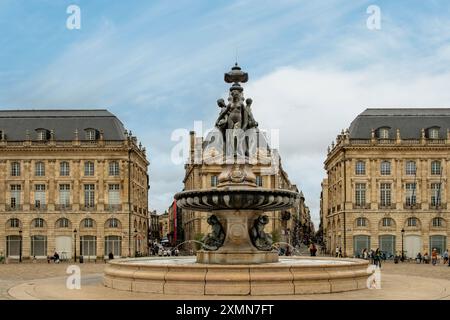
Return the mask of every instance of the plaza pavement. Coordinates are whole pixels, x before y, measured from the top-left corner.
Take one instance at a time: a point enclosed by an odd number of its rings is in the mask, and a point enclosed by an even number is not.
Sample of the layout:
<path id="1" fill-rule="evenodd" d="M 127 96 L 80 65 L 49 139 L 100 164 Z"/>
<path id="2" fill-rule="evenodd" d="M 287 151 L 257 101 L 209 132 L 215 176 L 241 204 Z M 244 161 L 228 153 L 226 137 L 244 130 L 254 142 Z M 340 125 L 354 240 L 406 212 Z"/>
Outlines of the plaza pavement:
<path id="1" fill-rule="evenodd" d="M 157 299 L 197 299 L 201 300 L 210 299 L 236 299 L 241 300 L 245 299 L 254 300 L 279 299 L 297 300 L 318 299 L 342 299 L 346 300 L 375 299 L 441 299 L 450 300 L 450 267 L 440 264 L 436 266 L 411 263 L 403 263 L 395 264 L 388 262 L 382 265 L 381 289 L 367 289 L 348 292 L 328 294 L 286 296 L 227 296 L 223 297 L 205 296 L 161 295 L 142 293 L 137 293 L 115 290 L 107 288 L 102 285 L 102 274 L 105 263 L 91 263 L 79 264 L 82 278 L 80 290 L 70 290 L 66 288 L 66 268 L 70 265 L 66 263 L 56 264 L 38 263 L 6 264 L 0 265 L 0 299 L 66 299 L 70 300 L 75 299 L 99 300 L 104 299 L 132 299 L 136 300 Z"/>

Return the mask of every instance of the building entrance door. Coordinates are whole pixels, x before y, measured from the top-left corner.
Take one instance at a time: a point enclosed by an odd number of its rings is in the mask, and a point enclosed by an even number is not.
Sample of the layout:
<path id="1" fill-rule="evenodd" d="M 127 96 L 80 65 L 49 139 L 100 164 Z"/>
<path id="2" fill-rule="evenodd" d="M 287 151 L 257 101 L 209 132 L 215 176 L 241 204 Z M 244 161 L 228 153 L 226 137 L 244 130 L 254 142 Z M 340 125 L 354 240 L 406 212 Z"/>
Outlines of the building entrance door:
<path id="1" fill-rule="evenodd" d="M 72 237 L 68 236 L 58 236 L 55 238 L 55 242 L 56 252 L 60 255 L 61 259 L 71 259 L 72 257 L 72 250 L 73 244 Z"/>
<path id="2" fill-rule="evenodd" d="M 404 253 L 407 258 L 415 258 L 417 254 L 417 253 L 421 252 L 422 248 L 422 241 L 421 236 L 417 235 L 407 235 L 409 236 L 404 236 Z M 420 253 L 423 254 L 423 253 L 424 252 Z"/>

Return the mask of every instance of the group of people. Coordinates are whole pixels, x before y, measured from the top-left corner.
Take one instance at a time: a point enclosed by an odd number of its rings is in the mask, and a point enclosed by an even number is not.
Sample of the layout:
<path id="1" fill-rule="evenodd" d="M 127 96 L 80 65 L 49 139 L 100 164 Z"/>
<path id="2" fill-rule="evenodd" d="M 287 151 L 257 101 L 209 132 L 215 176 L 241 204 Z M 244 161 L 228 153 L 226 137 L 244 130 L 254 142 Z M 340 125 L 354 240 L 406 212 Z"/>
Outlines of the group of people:
<path id="1" fill-rule="evenodd" d="M 419 252 L 416 257 L 416 262 L 420 264 L 421 263 L 429 264 L 431 259 L 432 266 L 433 265 L 434 266 L 437 264 L 439 256 L 438 252 L 436 248 L 432 249 L 431 258 L 430 260 L 430 256 L 427 251 L 423 255 Z M 448 248 L 442 255 L 443 262 L 444 266 L 447 263 L 450 268 L 450 262 Z"/>
<path id="2" fill-rule="evenodd" d="M 367 248 L 364 248 L 361 253 L 361 258 L 368 260 L 370 260 L 370 263 L 377 266 L 381 268 L 381 260 L 382 262 L 384 256 L 383 255 L 382 251 L 378 248 L 376 250 L 370 249 L 372 250 L 368 250 Z"/>

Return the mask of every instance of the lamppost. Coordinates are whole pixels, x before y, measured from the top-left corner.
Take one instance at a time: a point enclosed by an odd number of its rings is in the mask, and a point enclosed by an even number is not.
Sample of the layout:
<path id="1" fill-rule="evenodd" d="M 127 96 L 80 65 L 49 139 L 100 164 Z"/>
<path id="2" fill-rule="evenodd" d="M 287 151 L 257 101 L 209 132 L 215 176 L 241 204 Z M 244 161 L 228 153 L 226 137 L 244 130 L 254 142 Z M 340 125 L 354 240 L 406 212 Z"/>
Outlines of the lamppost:
<path id="1" fill-rule="evenodd" d="M 136 256 L 138 251 L 137 250 L 137 233 L 138 233 L 137 229 L 134 230 L 135 240 L 135 258 Z"/>
<path id="2" fill-rule="evenodd" d="M 22 262 L 22 229 L 20 229 L 19 232 L 20 241 L 19 252 L 19 262 Z"/>
<path id="3" fill-rule="evenodd" d="M 404 259 L 404 235 L 405 231 L 403 227 L 401 231 L 402 239 L 402 247 L 401 260 L 403 263 Z"/>
<path id="4" fill-rule="evenodd" d="M 74 262 L 77 262 L 77 257 L 76 244 L 77 238 L 76 240 L 77 234 L 77 229 L 74 229 L 73 234 L 74 232 Z"/>

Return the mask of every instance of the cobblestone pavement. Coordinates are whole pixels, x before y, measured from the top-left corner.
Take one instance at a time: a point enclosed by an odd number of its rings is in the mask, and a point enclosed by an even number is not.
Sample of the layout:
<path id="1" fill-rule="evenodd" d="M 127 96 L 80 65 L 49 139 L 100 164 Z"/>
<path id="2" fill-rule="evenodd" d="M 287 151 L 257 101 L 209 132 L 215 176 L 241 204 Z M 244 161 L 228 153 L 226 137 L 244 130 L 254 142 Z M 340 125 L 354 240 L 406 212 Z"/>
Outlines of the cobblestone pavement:
<path id="1" fill-rule="evenodd" d="M 208 296 L 175 296 L 143 294 L 114 290 L 102 286 L 102 274 L 105 263 L 79 264 L 82 276 L 82 290 L 67 290 L 64 284 L 67 278 L 66 269 L 69 264 L 24 263 L 18 264 L 0 265 L 0 299 L 214 299 L 220 297 Z M 450 299 L 450 267 L 441 264 L 436 266 L 411 263 L 403 263 L 395 264 L 391 262 L 382 264 L 382 290 L 362 290 L 340 293 L 313 295 L 246 297 L 244 299 Z M 244 297 L 227 297 L 227 299 L 241 299 Z"/>

